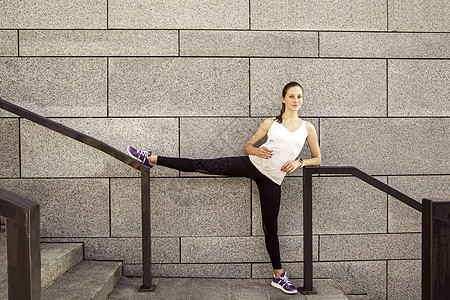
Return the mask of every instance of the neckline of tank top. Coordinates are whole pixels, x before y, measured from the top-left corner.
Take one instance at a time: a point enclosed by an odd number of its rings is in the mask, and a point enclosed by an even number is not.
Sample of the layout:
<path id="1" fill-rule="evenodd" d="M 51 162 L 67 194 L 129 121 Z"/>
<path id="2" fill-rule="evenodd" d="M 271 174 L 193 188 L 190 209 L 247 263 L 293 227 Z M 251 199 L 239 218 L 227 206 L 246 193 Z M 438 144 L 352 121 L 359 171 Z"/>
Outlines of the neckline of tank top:
<path id="1" fill-rule="evenodd" d="M 302 128 L 306 121 L 303 120 L 301 124 L 296 130 L 292 131 L 291 131 L 287 128 L 281 123 L 279 123 L 276 121 L 273 123 L 277 123 L 285 129 L 290 133 L 294 133 L 298 131 Z"/>

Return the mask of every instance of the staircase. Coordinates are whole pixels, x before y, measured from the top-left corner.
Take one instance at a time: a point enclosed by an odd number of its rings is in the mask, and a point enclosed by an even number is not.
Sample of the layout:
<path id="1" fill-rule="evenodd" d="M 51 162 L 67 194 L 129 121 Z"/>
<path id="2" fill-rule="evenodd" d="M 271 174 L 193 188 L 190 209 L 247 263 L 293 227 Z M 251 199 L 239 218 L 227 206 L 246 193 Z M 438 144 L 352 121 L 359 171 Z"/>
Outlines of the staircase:
<path id="1" fill-rule="evenodd" d="M 106 299 L 112 291 L 122 275 L 122 263 L 114 261 L 91 261 L 83 260 L 83 244 L 79 243 L 41 243 L 41 275 L 42 299 Z M 0 300 L 7 300 L 7 295 L 6 250 L 5 232 L 1 229 L 0 234 Z"/>

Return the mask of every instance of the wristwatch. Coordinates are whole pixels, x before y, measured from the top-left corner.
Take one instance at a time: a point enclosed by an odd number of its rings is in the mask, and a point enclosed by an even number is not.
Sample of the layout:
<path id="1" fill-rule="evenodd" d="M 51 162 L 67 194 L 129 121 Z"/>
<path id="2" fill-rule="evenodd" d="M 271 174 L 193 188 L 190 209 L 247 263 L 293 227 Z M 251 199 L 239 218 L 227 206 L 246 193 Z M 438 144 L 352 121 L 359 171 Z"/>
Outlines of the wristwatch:
<path id="1" fill-rule="evenodd" d="M 301 163 L 301 167 L 304 167 L 304 163 L 303 159 L 299 159 L 300 163 Z"/>

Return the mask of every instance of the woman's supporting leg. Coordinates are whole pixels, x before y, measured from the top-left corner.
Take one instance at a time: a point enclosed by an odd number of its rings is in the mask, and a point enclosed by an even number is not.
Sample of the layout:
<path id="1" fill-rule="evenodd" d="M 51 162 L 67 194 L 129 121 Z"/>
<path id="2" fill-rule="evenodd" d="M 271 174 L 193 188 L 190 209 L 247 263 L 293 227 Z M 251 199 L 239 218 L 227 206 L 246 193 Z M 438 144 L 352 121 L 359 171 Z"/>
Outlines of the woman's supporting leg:
<path id="1" fill-rule="evenodd" d="M 262 215 L 263 229 L 264 230 L 266 247 L 274 270 L 282 270 L 277 230 L 277 221 L 279 212 L 281 196 L 281 186 L 275 183 L 265 176 L 255 180 L 259 189 Z"/>

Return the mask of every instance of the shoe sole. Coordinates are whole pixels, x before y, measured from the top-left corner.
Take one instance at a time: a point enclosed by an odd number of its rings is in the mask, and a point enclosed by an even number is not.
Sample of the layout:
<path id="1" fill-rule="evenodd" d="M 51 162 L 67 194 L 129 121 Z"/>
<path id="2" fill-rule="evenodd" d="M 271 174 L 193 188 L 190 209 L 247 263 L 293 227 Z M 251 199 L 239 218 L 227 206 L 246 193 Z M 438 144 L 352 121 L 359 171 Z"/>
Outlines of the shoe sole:
<path id="1" fill-rule="evenodd" d="M 284 289 L 284 287 L 272 281 L 271 284 L 272 286 L 281 290 L 285 293 L 288 294 L 295 294 L 299 292 L 297 290 L 292 292 L 293 291 L 288 291 Z"/>

